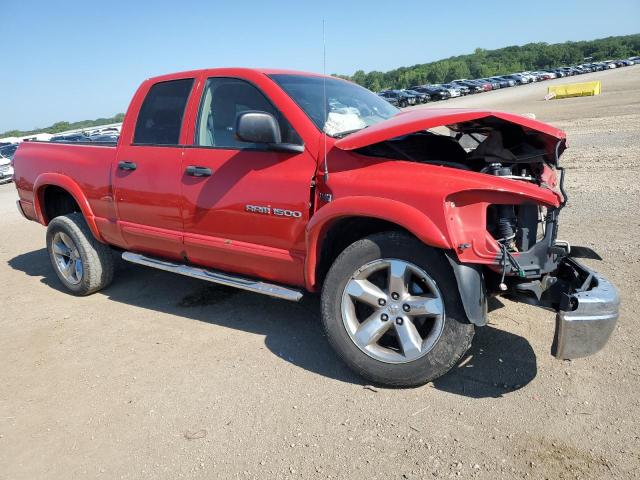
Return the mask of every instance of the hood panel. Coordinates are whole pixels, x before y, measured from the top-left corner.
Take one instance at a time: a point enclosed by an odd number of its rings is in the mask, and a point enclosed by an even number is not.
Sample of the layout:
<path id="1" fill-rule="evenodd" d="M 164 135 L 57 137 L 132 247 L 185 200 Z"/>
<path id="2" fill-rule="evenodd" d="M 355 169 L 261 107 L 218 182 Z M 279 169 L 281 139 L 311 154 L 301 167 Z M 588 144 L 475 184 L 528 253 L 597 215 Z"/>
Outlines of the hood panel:
<path id="1" fill-rule="evenodd" d="M 528 130 L 540 133 L 544 138 L 546 144 L 554 147 L 558 140 L 567 138 L 565 132 L 549 125 L 527 117 L 498 111 L 451 108 L 421 108 L 403 112 L 389 119 L 356 132 L 336 141 L 335 146 L 343 150 L 353 150 L 389 140 L 397 137 L 432 128 L 451 125 L 491 117 L 497 118 L 507 122 L 517 124 Z"/>

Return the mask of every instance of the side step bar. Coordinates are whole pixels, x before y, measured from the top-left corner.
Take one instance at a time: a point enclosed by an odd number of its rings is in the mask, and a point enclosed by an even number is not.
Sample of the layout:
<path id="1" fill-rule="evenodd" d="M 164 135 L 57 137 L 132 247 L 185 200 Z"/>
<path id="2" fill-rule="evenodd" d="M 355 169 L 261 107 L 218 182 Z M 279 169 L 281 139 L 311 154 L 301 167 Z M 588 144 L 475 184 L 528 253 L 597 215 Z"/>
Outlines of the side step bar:
<path id="1" fill-rule="evenodd" d="M 267 283 L 255 280 L 182 264 L 175 263 L 165 260 L 149 257 L 143 255 L 130 252 L 123 252 L 122 255 L 123 260 L 133 263 L 151 267 L 158 269 L 207 281 L 237 288 L 278 298 L 291 301 L 299 301 L 303 295 L 301 291 L 274 284 Z"/>

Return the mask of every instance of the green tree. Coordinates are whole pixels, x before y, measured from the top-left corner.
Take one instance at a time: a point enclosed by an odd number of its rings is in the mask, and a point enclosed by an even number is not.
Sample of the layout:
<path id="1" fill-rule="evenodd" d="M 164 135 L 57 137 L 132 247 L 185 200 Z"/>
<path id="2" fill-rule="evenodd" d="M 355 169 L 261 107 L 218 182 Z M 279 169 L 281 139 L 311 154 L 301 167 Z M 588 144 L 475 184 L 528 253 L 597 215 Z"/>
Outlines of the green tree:
<path id="1" fill-rule="evenodd" d="M 441 83 L 460 78 L 481 78 L 527 70 L 537 70 L 582 63 L 585 57 L 592 57 L 594 62 L 615 58 L 623 58 L 640 54 L 640 34 L 612 37 L 588 41 L 549 44 L 541 42 L 517 46 L 509 46 L 494 50 L 476 48 L 472 54 L 456 56 L 429 63 L 414 65 L 384 72 L 375 71 L 366 73 L 360 69 L 352 76 L 342 76 L 376 92 L 384 88 L 405 88 L 412 85 L 428 83 Z"/>

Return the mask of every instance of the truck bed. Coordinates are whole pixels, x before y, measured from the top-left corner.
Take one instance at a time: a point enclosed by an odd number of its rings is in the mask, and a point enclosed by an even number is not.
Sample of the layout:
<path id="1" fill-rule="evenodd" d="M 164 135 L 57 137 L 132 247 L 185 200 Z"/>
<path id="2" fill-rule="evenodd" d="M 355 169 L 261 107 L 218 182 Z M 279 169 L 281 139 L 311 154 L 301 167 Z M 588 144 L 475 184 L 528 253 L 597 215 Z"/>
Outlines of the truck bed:
<path id="1" fill-rule="evenodd" d="M 20 145 L 14 157 L 15 181 L 23 211 L 28 217 L 37 215 L 34 209 L 34 192 L 46 177 L 61 175 L 72 179 L 86 195 L 87 201 L 95 215 L 108 218 L 114 214 L 110 183 L 111 167 L 116 157 L 116 143 L 90 143 L 68 142 L 68 143 L 29 141 Z"/>

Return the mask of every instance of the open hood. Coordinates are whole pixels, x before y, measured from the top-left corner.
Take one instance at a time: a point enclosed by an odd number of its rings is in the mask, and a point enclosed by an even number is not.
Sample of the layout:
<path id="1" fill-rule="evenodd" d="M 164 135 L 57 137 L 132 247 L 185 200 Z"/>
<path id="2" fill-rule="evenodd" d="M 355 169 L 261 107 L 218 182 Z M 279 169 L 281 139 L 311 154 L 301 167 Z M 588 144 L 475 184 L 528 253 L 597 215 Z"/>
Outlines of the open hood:
<path id="1" fill-rule="evenodd" d="M 403 112 L 389 119 L 356 132 L 336 141 L 335 146 L 343 150 L 353 150 L 368 146 L 420 131 L 442 126 L 446 126 L 456 130 L 465 130 L 462 124 L 475 125 L 491 125 L 497 123 L 508 123 L 520 125 L 525 131 L 538 133 L 549 155 L 554 156 L 557 142 L 566 138 L 565 132 L 546 124 L 524 116 L 496 111 L 452 108 L 421 108 Z M 558 153 L 562 152 L 565 147 L 563 142 Z"/>

